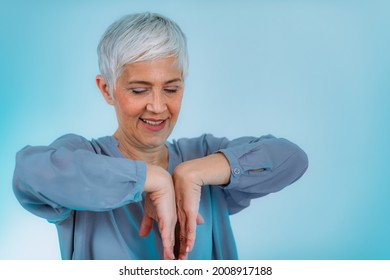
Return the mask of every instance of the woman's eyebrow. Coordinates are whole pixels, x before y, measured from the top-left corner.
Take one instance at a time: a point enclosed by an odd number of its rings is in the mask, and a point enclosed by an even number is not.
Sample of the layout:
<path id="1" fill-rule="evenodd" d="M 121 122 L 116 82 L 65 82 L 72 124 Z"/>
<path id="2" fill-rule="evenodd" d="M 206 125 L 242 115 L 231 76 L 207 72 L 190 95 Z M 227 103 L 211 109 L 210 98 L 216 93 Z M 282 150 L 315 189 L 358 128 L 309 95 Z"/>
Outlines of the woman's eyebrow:
<path id="1" fill-rule="evenodd" d="M 152 83 L 145 81 L 138 80 L 140 81 L 136 80 L 134 81 L 129 81 L 126 83 L 131 84 L 139 84 L 148 85 L 152 85 Z"/>
<path id="2" fill-rule="evenodd" d="M 138 80 L 134 80 L 136 81 L 128 81 L 128 84 L 139 84 L 151 86 L 153 85 L 153 83 L 146 81 Z M 178 78 L 176 79 L 169 80 L 164 82 L 165 86 L 167 84 L 169 84 L 177 82 L 182 82 L 182 79 Z"/>
<path id="3" fill-rule="evenodd" d="M 168 84 L 178 82 L 182 82 L 182 79 L 178 78 L 176 79 L 174 79 L 166 81 L 164 84 Z"/>

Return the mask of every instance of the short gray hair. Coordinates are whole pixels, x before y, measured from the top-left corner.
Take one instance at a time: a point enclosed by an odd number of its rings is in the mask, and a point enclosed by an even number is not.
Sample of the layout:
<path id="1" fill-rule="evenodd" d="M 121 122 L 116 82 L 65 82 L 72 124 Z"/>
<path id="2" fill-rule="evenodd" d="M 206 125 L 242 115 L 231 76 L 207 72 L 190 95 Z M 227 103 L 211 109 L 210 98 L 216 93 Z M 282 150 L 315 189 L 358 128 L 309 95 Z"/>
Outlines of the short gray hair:
<path id="1" fill-rule="evenodd" d="M 188 69 L 188 57 L 187 44 L 185 35 L 180 28 L 175 22 L 168 18 L 156 13 L 145 12 L 141 13 L 126 15 L 109 26 L 103 35 L 98 46 L 98 58 L 100 73 L 107 83 L 111 96 L 117 80 L 122 73 L 123 68 L 126 64 L 163 58 L 176 57 L 178 65 L 182 72 L 183 78 L 187 75 Z"/>

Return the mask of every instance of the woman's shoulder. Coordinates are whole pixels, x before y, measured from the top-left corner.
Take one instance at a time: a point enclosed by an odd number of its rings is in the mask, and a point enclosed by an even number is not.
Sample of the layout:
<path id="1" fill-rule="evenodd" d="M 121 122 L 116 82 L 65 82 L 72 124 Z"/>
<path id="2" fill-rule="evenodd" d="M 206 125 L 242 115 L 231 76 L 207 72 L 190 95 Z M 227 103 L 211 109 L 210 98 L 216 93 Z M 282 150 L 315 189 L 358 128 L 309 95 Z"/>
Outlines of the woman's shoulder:
<path id="1" fill-rule="evenodd" d="M 91 141 L 84 137 L 80 135 L 73 133 L 68 133 L 59 137 L 53 141 L 50 145 L 51 146 L 57 148 L 63 147 L 70 148 L 74 148 L 86 146 L 90 146 L 91 145 Z"/>
<path id="2" fill-rule="evenodd" d="M 213 153 L 219 150 L 228 139 L 224 137 L 217 137 L 209 133 L 205 133 L 197 137 L 184 137 L 172 140 L 170 143 L 171 148 L 184 157 L 188 156 L 189 157 L 196 157 L 205 156 L 209 154 Z"/>
<path id="3" fill-rule="evenodd" d="M 94 152 L 100 154 L 112 155 L 117 157 L 121 157 L 121 155 L 117 150 L 118 143 L 116 139 L 112 136 L 103 136 L 95 138 L 91 137 L 91 140 L 85 137 L 74 133 L 69 133 L 61 136 L 53 142 L 50 146 L 57 148 L 61 147 L 70 150 L 86 149 Z"/>

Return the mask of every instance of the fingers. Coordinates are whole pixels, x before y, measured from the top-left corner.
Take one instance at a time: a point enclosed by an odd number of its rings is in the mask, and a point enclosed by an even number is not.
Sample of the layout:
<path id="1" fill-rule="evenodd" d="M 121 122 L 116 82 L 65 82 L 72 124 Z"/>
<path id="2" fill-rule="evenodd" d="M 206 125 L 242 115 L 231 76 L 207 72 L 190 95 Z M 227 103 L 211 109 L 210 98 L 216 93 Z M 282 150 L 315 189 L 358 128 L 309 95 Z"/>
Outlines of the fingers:
<path id="1" fill-rule="evenodd" d="M 145 237 L 148 236 L 152 229 L 153 225 L 153 219 L 145 214 L 142 221 L 139 233 L 141 237 Z"/>
<path id="2" fill-rule="evenodd" d="M 199 212 L 196 217 L 196 224 L 195 226 L 192 222 L 187 222 L 187 227 L 184 227 L 184 230 L 180 230 L 180 226 L 177 227 L 177 231 L 176 232 L 179 236 L 180 237 L 175 241 L 180 243 L 175 246 L 175 249 L 177 246 L 178 252 L 175 252 L 176 256 L 178 256 L 178 259 L 183 260 L 188 258 L 188 253 L 191 252 L 194 246 L 195 241 L 196 237 L 196 225 L 198 225 L 204 224 L 204 220 L 201 214 Z"/>
<path id="3" fill-rule="evenodd" d="M 171 260 L 175 259 L 174 250 L 175 239 L 175 235 L 174 234 L 175 230 L 176 218 L 175 220 L 173 224 L 172 224 L 168 227 L 165 226 L 166 224 L 163 219 L 159 221 L 159 230 L 161 234 L 164 251 L 164 259 L 167 260 Z"/>
<path id="4" fill-rule="evenodd" d="M 163 242 L 164 252 L 164 260 L 173 260 L 175 259 L 174 250 L 173 252 L 174 244 L 174 240 L 170 237 L 168 238 L 163 238 Z"/>
<path id="5" fill-rule="evenodd" d="M 174 244 L 174 227 L 168 228 L 164 227 L 164 222 L 162 218 L 159 223 L 159 229 L 161 234 L 164 251 L 164 259 L 167 260 L 171 260 L 175 259 L 175 256 L 173 252 Z M 153 227 L 153 222 L 154 220 L 150 217 L 146 215 L 144 215 L 139 232 L 140 236 L 145 237 L 150 234 L 151 231 Z"/>
<path id="6" fill-rule="evenodd" d="M 196 221 L 197 225 L 201 225 L 204 224 L 204 220 L 201 214 L 199 212 L 196 219 Z"/>
<path id="7" fill-rule="evenodd" d="M 179 215 L 180 232 L 179 237 L 180 246 L 180 250 L 178 259 L 185 259 L 188 257 L 188 253 L 192 251 L 195 242 L 196 236 L 197 214 L 186 212 L 188 213 L 185 213 L 181 211 Z"/>
<path id="8" fill-rule="evenodd" d="M 179 251 L 179 255 L 178 259 L 185 259 L 188 257 L 188 253 L 192 251 L 196 238 L 196 230 L 197 224 L 201 224 L 204 223 L 203 217 L 198 213 L 199 209 L 200 192 L 200 188 L 198 185 L 194 185 L 192 191 L 189 187 L 183 188 L 178 187 L 176 190 L 177 202 L 177 209 L 178 221 L 180 226 L 179 243 L 180 241 Z"/>
<path id="9" fill-rule="evenodd" d="M 186 229 L 186 251 L 187 253 L 192 251 L 195 242 L 196 236 L 196 225 L 197 227 L 196 220 L 196 216 L 194 215 L 190 215 L 187 220 Z"/>
<path id="10" fill-rule="evenodd" d="M 164 253 L 164 260 L 171 260 L 175 259 L 174 250 L 175 238 L 175 234 L 176 214 L 172 217 L 174 218 L 161 216 L 158 222 L 159 231 L 161 236 Z M 140 233 L 141 236 L 147 236 L 150 232 L 153 226 L 153 219 L 149 217 L 144 216 L 141 226 Z"/>

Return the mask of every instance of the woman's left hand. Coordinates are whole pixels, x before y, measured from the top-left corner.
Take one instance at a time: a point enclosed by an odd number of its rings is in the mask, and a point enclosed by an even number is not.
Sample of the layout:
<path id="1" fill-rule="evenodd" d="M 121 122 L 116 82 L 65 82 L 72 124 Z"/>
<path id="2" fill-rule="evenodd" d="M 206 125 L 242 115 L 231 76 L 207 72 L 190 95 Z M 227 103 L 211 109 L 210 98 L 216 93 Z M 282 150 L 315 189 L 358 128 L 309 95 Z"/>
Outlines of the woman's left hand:
<path id="1" fill-rule="evenodd" d="M 191 172 L 190 164 L 183 163 L 175 169 L 173 176 L 173 180 L 175 188 L 178 221 L 180 230 L 179 233 L 179 253 L 177 257 L 179 259 L 186 259 L 188 252 L 192 251 L 196 236 L 196 229 L 200 198 L 201 196 L 201 188 L 203 183 L 200 177 L 195 172 Z M 198 219 L 203 220 L 200 215 Z"/>
<path id="2" fill-rule="evenodd" d="M 173 180 L 176 198 L 177 212 L 177 216 L 180 229 L 179 234 L 179 238 L 180 246 L 178 259 L 186 259 L 188 255 L 192 250 L 196 239 L 196 226 L 204 222 L 202 217 L 199 213 L 199 204 L 201 196 L 201 188 L 205 185 L 223 185 L 228 183 L 230 179 L 230 166 L 228 161 L 222 153 L 218 153 L 206 157 L 184 162 L 176 167 L 173 173 Z"/>

